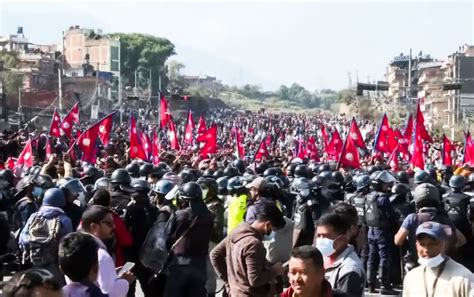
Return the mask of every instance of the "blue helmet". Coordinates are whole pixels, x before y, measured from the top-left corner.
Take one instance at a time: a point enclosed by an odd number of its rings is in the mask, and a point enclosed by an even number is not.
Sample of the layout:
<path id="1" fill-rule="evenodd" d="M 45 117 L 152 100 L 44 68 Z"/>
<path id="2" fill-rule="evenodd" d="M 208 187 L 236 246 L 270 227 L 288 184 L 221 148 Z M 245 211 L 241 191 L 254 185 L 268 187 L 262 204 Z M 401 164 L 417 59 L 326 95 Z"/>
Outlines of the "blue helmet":
<path id="1" fill-rule="evenodd" d="M 359 191 L 364 188 L 370 185 L 370 177 L 367 175 L 361 175 L 356 178 L 356 187 L 358 191 Z"/>
<path id="2" fill-rule="evenodd" d="M 156 183 L 154 189 L 153 187 L 153 191 L 159 194 L 165 195 L 169 192 L 171 191 L 171 190 L 174 186 L 172 182 L 168 180 L 164 180 L 162 179 Z"/>

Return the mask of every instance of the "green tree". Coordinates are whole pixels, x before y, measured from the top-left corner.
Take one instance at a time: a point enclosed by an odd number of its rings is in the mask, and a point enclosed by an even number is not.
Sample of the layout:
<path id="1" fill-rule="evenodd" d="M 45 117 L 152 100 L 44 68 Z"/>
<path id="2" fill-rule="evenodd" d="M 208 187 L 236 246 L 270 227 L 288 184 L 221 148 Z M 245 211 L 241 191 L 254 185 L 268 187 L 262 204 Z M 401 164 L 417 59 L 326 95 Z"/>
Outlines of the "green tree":
<path id="1" fill-rule="evenodd" d="M 171 93 L 183 93 L 183 90 L 188 86 L 185 82 L 182 77 L 181 72 L 185 67 L 185 65 L 184 64 L 180 62 L 175 60 L 172 60 L 166 63 L 167 75 L 169 79 L 167 90 Z"/>
<path id="2" fill-rule="evenodd" d="M 110 36 L 120 39 L 121 45 L 121 72 L 126 84 L 135 85 L 135 71 L 139 72 L 137 85 L 144 87 L 148 84 L 149 72 L 151 68 L 152 80 L 152 95 L 155 96 L 158 94 L 159 87 L 157 83 L 159 74 L 162 76 L 162 89 L 166 89 L 168 81 L 167 74 L 167 69 L 165 63 L 169 57 L 175 54 L 175 46 L 167 39 L 145 34 L 135 33 L 115 33 Z"/>
<path id="3" fill-rule="evenodd" d="M 0 72 L 1 77 L 0 78 L 3 82 L 4 91 L 7 96 L 11 96 L 18 93 L 18 88 L 22 85 L 23 81 L 23 74 L 19 73 L 15 71 L 11 71 L 18 67 L 20 63 L 17 52 L 0 52 L 0 61 L 4 62 L 5 71 Z"/>

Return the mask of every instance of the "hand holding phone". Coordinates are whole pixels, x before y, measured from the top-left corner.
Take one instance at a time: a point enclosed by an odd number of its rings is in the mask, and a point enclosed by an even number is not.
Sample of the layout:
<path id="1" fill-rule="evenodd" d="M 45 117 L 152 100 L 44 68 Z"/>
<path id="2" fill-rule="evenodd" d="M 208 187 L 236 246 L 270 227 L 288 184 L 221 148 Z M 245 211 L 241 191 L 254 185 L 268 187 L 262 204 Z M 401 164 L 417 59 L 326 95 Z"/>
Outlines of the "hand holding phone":
<path id="1" fill-rule="evenodd" d="M 119 278 L 124 274 L 130 271 L 135 265 L 135 263 L 131 262 L 126 262 L 125 264 L 120 270 L 117 275 L 118 275 Z"/>

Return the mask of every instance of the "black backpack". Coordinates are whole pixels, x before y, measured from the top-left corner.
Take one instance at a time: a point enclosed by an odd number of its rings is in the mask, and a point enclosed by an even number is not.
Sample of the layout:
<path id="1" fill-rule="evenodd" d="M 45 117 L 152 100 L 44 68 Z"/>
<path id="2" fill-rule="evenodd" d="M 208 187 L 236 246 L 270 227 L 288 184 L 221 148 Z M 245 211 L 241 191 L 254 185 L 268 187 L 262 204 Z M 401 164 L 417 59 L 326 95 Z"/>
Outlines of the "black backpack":
<path id="1" fill-rule="evenodd" d="M 365 200 L 364 207 L 365 205 L 365 221 L 368 227 L 375 227 L 379 228 L 382 227 L 381 220 L 382 220 L 382 216 L 381 212 L 379 208 L 378 201 L 379 195 L 377 194 L 378 193 L 368 194 Z"/>

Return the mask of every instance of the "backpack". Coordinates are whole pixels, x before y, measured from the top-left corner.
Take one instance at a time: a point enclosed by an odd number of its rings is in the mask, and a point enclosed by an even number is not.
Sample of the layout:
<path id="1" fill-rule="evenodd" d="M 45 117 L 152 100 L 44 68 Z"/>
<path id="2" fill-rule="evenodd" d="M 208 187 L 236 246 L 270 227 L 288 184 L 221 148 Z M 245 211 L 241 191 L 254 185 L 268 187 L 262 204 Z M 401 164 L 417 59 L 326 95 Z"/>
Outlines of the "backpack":
<path id="1" fill-rule="evenodd" d="M 370 194 L 366 197 L 364 205 L 365 207 L 365 221 L 368 227 L 375 227 L 379 228 L 382 227 L 381 221 L 382 217 L 382 216 L 381 212 L 379 208 L 378 201 L 379 195 L 375 193 L 374 194 Z"/>
<path id="2" fill-rule="evenodd" d="M 34 266 L 42 266 L 57 263 L 57 257 L 60 238 L 60 233 L 61 225 L 59 217 L 51 218 L 46 218 L 40 215 L 36 214 L 30 224 L 28 231 L 28 245 L 26 249 L 26 256 Z"/>
<path id="3" fill-rule="evenodd" d="M 162 267 L 167 259 L 168 253 L 166 246 L 166 242 L 165 233 L 167 222 L 166 220 L 157 220 L 149 230 L 141 248 L 139 254 L 139 260 L 142 265 L 151 270 L 155 271 Z M 171 212 L 165 211 L 160 210 L 159 212 L 164 212 L 172 214 Z"/>

